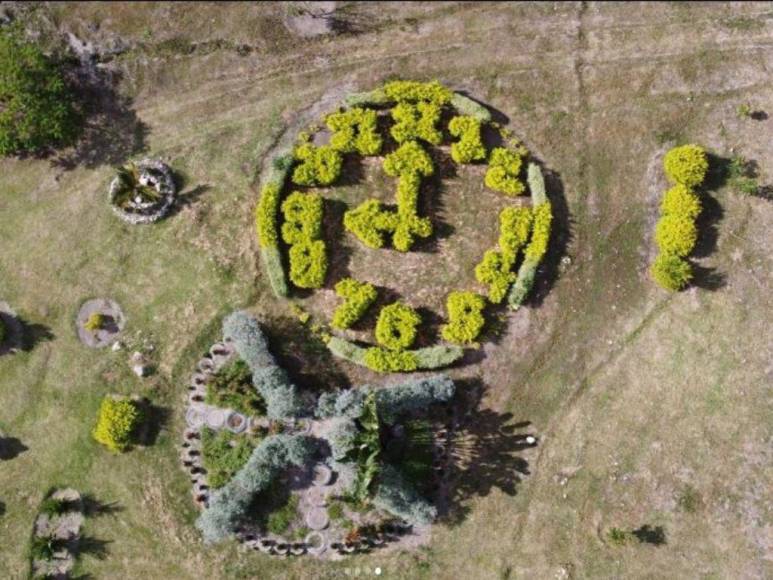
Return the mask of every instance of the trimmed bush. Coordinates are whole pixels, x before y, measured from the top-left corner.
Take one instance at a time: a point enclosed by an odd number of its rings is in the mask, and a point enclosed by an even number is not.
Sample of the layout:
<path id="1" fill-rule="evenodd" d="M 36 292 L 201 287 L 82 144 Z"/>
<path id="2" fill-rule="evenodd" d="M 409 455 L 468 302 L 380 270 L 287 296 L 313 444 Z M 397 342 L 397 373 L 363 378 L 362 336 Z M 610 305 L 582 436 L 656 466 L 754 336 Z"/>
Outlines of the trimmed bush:
<path id="1" fill-rule="evenodd" d="M 342 164 L 342 158 L 340 153 L 330 146 L 323 146 L 317 147 L 307 142 L 296 147 L 294 151 L 294 158 L 300 162 L 294 169 L 292 179 L 295 184 L 307 186 L 326 186 L 332 184 L 340 176 Z"/>
<path id="2" fill-rule="evenodd" d="M 397 102 L 408 102 L 427 101 L 439 104 L 445 104 L 450 102 L 453 96 L 453 92 L 449 89 L 445 87 L 437 81 L 427 82 L 406 81 L 401 80 L 399 81 L 393 81 L 385 84 L 383 89 L 386 96 L 387 100 Z"/>
<path id="3" fill-rule="evenodd" d="M 378 343 L 391 350 L 401 350 L 409 348 L 415 341 L 417 333 L 417 328 L 421 322 L 421 318 L 415 310 L 404 304 L 397 302 L 386 306 L 380 311 L 375 331 L 375 336 Z"/>
<path id="4" fill-rule="evenodd" d="M 394 124 L 389 131 L 396 142 L 401 143 L 418 139 L 437 145 L 442 142 L 442 133 L 437 127 L 441 113 L 441 107 L 438 103 L 426 102 L 411 103 L 403 102 L 396 105 L 391 112 Z"/>
<path id="5" fill-rule="evenodd" d="M 481 120 L 470 116 L 458 116 L 451 119 L 449 123 L 449 131 L 451 135 L 461 138 L 459 141 L 451 145 L 451 154 L 452 158 L 456 163 L 463 164 L 485 159 L 486 155 L 486 151 L 481 138 Z"/>
<path id="6" fill-rule="evenodd" d="M 205 403 L 224 408 L 229 408 L 249 416 L 261 415 L 265 414 L 265 403 L 252 384 L 252 374 L 249 367 L 244 361 L 237 359 L 220 368 L 207 384 Z"/>
<path id="7" fill-rule="evenodd" d="M 294 285 L 300 288 L 315 289 L 323 286 L 327 270 L 327 258 L 324 241 L 319 240 L 310 240 L 297 243 L 289 248 L 290 278 Z"/>
<path id="8" fill-rule="evenodd" d="M 381 150 L 383 140 L 377 131 L 377 113 L 372 110 L 356 107 L 345 111 L 329 114 L 324 122 L 333 133 L 331 137 L 330 144 L 334 149 L 343 153 L 351 153 L 356 152 L 364 156 L 377 155 Z"/>
<path id="9" fill-rule="evenodd" d="M 261 250 L 261 256 L 265 266 L 269 279 L 270 284 L 276 296 L 281 297 L 286 297 L 289 292 L 284 268 L 281 253 L 278 247 L 263 247 Z"/>
<path id="10" fill-rule="evenodd" d="M 45 55 L 39 47 L 25 39 L 23 27 L 11 25 L 0 28 L 0 124 L 0 155 L 6 156 L 20 153 L 42 151 L 49 147 L 65 146 L 73 143 L 80 129 L 79 124 L 80 119 L 74 106 L 73 94 L 67 87 L 57 64 Z"/>
<path id="11" fill-rule="evenodd" d="M 454 93 L 451 100 L 451 105 L 459 114 L 476 118 L 483 123 L 487 123 L 491 121 L 491 114 L 487 108 L 481 104 L 459 93 Z"/>
<path id="12" fill-rule="evenodd" d="M 421 497 L 415 487 L 392 465 L 385 464 L 381 470 L 379 486 L 372 502 L 375 506 L 392 514 L 414 525 L 428 525 L 437 517 L 437 509 L 425 499 Z"/>
<path id="13" fill-rule="evenodd" d="M 372 199 L 364 202 L 354 209 L 346 211 L 344 215 L 344 228 L 352 233 L 367 246 L 374 249 L 381 249 L 385 243 L 384 233 L 396 231 L 399 218 L 396 213 L 383 210 L 379 201 Z"/>
<path id="14" fill-rule="evenodd" d="M 507 294 L 509 288 L 516 277 L 511 271 L 512 263 L 510 257 L 497 250 L 487 250 L 484 254 L 483 260 L 475 267 L 475 274 L 478 281 L 488 286 L 488 300 L 495 304 L 499 304 Z"/>
<path id="15" fill-rule="evenodd" d="M 532 206 L 535 207 L 547 202 L 548 201 L 543 173 L 539 166 L 534 163 L 529 163 L 527 173 L 527 180 L 531 196 Z"/>
<path id="16" fill-rule="evenodd" d="M 699 197 L 687 187 L 681 184 L 677 184 L 668 190 L 665 194 L 661 204 L 661 211 L 662 215 L 679 216 L 693 220 L 697 218 L 701 211 L 701 203 Z"/>
<path id="17" fill-rule="evenodd" d="M 92 434 L 96 441 L 106 446 L 109 450 L 117 453 L 126 450 L 132 442 L 132 438 L 142 419 L 139 407 L 135 401 L 124 398 L 105 397 L 101 403 L 96 427 Z"/>
<path id="18" fill-rule="evenodd" d="M 516 196 L 525 192 L 525 188 L 523 184 L 519 179 L 522 163 L 523 151 L 519 150 L 510 150 L 500 147 L 492 149 L 489 161 L 489 167 L 485 175 L 484 182 L 486 186 L 493 190 L 498 191 L 510 196 Z"/>
<path id="19" fill-rule="evenodd" d="M 360 319 L 377 297 L 377 293 L 375 288 L 372 284 L 360 282 L 351 278 L 345 278 L 337 283 L 335 287 L 336 294 L 340 297 L 344 298 L 344 303 L 337 307 L 333 315 L 332 322 L 332 326 L 339 329 L 347 329 Z"/>
<path id="20" fill-rule="evenodd" d="M 521 249 L 528 241 L 532 226 L 532 213 L 530 209 L 526 207 L 506 207 L 501 211 L 499 216 L 500 228 L 499 245 L 508 262 L 514 264 L 518 253 Z"/>
<path id="21" fill-rule="evenodd" d="M 246 362 L 252 372 L 253 384 L 265 401 L 268 417 L 277 419 L 296 416 L 303 411 L 303 405 L 295 387 L 290 381 L 285 371 L 276 364 L 268 349 L 268 344 L 256 320 L 244 312 L 239 311 L 231 314 L 223 322 L 223 336 L 231 339 L 240 358 Z"/>
<path id="22" fill-rule="evenodd" d="M 683 185 L 689 188 L 699 186 L 704 180 L 708 167 L 708 161 L 706 153 L 704 149 L 697 145 L 691 144 L 673 148 L 667 152 L 664 158 L 664 167 L 667 178 L 673 183 Z"/>
<path id="23" fill-rule="evenodd" d="M 697 228 L 693 220 L 687 217 L 676 215 L 666 215 L 658 221 L 656 228 L 655 239 L 662 253 L 682 257 L 689 255 L 694 248 L 697 240 Z"/>
<path id="24" fill-rule="evenodd" d="M 485 298 L 473 292 L 454 291 L 450 293 L 447 300 L 448 324 L 444 325 L 441 330 L 443 339 L 457 344 L 469 344 L 475 341 L 483 328 L 485 321 L 482 312 L 485 307 Z"/>
<path id="25" fill-rule="evenodd" d="M 393 177 L 399 177 L 416 174 L 423 176 L 431 176 L 434 172 L 434 168 L 431 157 L 421 145 L 414 141 L 410 141 L 403 144 L 384 158 L 383 167 L 386 174 Z"/>
<path id="26" fill-rule="evenodd" d="M 344 103 L 346 107 L 355 107 L 378 106 L 389 104 L 389 99 L 383 86 L 367 92 L 349 94 L 344 99 Z"/>
<path id="27" fill-rule="evenodd" d="M 418 369 L 418 361 L 416 355 L 411 351 L 395 351 L 377 347 L 372 347 L 365 350 L 364 359 L 365 366 L 377 372 L 410 372 Z"/>
<path id="28" fill-rule="evenodd" d="M 368 350 L 342 338 L 333 336 L 327 341 L 327 346 L 331 353 L 335 356 L 361 366 L 368 366 L 365 361 L 365 355 Z"/>
<path id="29" fill-rule="evenodd" d="M 464 355 L 464 351 L 460 346 L 444 345 L 437 345 L 409 351 L 415 356 L 418 368 L 422 370 L 431 370 L 445 367 L 460 359 Z"/>
<path id="30" fill-rule="evenodd" d="M 290 245 L 320 238 L 323 214 L 323 199 L 318 193 L 304 193 L 296 191 L 290 194 L 281 205 L 284 218 L 284 222 L 282 226 L 282 240 Z"/>
<path id="31" fill-rule="evenodd" d="M 411 414 L 426 410 L 430 405 L 449 401 L 453 398 L 455 391 L 455 386 L 452 380 L 444 375 L 438 374 L 426 378 L 410 380 L 400 384 L 376 390 L 376 398 L 379 415 L 384 423 L 391 424 L 395 423 L 402 415 Z"/>
<path id="32" fill-rule="evenodd" d="M 277 214 L 279 207 L 280 192 L 281 187 L 274 183 L 269 183 L 262 188 L 259 204 L 256 207 L 256 226 L 261 247 L 276 247 L 278 243 L 277 224 Z"/>
<path id="33" fill-rule="evenodd" d="M 311 438 L 300 436 L 275 435 L 266 438 L 254 449 L 249 459 L 242 469 L 222 488 L 213 492 L 208 507 L 197 520 L 196 525 L 203 534 L 205 542 L 209 543 L 222 540 L 232 534 L 247 511 L 255 495 L 267 490 L 273 481 L 285 470 L 291 466 L 301 467 L 310 459 L 316 449 Z"/>
<path id="34" fill-rule="evenodd" d="M 548 201 L 537 206 L 533 210 L 533 228 L 530 242 L 525 251 L 526 258 L 533 261 L 539 262 L 547 251 L 551 233 L 552 215 L 552 206 Z"/>
<path id="35" fill-rule="evenodd" d="M 657 257 L 651 268 L 651 273 L 655 281 L 664 288 L 671 291 L 677 291 L 682 289 L 689 283 L 692 278 L 692 269 L 688 261 L 675 255 L 661 254 Z"/>

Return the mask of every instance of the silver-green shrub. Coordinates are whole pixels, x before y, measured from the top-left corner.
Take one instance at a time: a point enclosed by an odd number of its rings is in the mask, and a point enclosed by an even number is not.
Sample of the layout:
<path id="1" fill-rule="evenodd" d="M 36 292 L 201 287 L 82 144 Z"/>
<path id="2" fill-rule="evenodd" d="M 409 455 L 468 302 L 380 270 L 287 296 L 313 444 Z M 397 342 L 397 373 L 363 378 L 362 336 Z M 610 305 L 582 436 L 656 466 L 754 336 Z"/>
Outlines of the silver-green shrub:
<path id="1" fill-rule="evenodd" d="M 347 418 L 338 418 L 333 420 L 329 429 L 325 435 L 329 443 L 333 459 L 337 461 L 343 460 L 354 448 L 359 430 L 356 425 L 353 419 Z"/>
<path id="2" fill-rule="evenodd" d="M 464 348 L 454 345 L 434 345 L 436 346 L 426 347 L 412 351 L 417 359 L 418 369 L 430 370 L 448 366 L 462 357 L 464 353 Z"/>
<path id="3" fill-rule="evenodd" d="M 434 403 L 450 401 L 454 395 L 455 386 L 452 380 L 444 375 L 434 375 L 429 377 L 407 381 L 397 385 L 379 389 L 376 394 L 379 417 L 387 424 L 393 423 L 400 415 L 425 409 Z"/>
<path id="4" fill-rule="evenodd" d="M 401 473 L 392 465 L 383 464 L 380 474 L 380 482 L 373 501 L 375 506 L 396 516 L 414 525 L 425 525 L 431 523 L 437 515 L 437 509 L 419 494 L 415 487 L 403 477 Z"/>

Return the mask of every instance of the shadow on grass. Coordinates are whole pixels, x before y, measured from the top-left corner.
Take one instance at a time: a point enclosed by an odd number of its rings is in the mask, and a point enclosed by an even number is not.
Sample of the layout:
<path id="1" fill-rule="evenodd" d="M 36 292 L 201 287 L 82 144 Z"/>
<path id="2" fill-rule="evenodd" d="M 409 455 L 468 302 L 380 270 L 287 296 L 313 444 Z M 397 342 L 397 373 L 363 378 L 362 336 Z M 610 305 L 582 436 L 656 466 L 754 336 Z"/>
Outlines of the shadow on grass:
<path id="1" fill-rule="evenodd" d="M 85 517 L 97 517 L 119 513 L 125 509 L 116 502 L 107 503 L 98 499 L 92 494 L 84 494 L 81 498 Z"/>
<path id="2" fill-rule="evenodd" d="M 27 352 L 31 351 L 40 343 L 53 340 L 55 336 L 49 327 L 45 325 L 31 322 L 21 317 L 16 318 L 21 328 L 20 335 L 20 350 Z"/>
<path id="3" fill-rule="evenodd" d="M 107 540 L 103 540 L 90 536 L 84 536 L 79 539 L 77 547 L 77 555 L 80 556 L 87 555 L 99 560 L 104 560 L 109 554 L 108 545 L 113 542 Z"/>
<path id="4" fill-rule="evenodd" d="M 631 534 L 637 538 L 640 543 L 647 543 L 656 546 L 664 545 L 667 543 L 665 529 L 661 526 L 653 527 L 649 525 L 643 525 L 643 526 L 631 532 Z"/>
<path id="5" fill-rule="evenodd" d="M 537 444 L 527 442 L 529 421 L 517 421 L 511 413 L 502 413 L 480 406 L 484 387 L 479 379 L 457 382 L 457 389 L 467 401 L 460 401 L 459 409 L 472 409 L 460 418 L 451 439 L 450 455 L 446 483 L 445 498 L 440 498 L 440 519 L 451 525 L 458 525 L 466 518 L 470 511 L 469 501 L 474 498 L 488 496 L 495 488 L 510 496 L 516 495 L 518 486 L 522 479 L 530 473 L 528 461 L 519 453 Z"/>
<path id="6" fill-rule="evenodd" d="M 28 447 L 23 444 L 18 438 L 12 437 L 0 437 L 0 460 L 11 460 L 17 457 L 24 452 L 28 450 Z"/>
<path id="7" fill-rule="evenodd" d="M 143 420 L 142 424 L 139 429 L 136 440 L 138 444 L 145 446 L 150 446 L 156 443 L 160 434 L 168 423 L 171 417 L 171 409 L 152 404 L 148 399 L 142 399 L 141 405 Z"/>

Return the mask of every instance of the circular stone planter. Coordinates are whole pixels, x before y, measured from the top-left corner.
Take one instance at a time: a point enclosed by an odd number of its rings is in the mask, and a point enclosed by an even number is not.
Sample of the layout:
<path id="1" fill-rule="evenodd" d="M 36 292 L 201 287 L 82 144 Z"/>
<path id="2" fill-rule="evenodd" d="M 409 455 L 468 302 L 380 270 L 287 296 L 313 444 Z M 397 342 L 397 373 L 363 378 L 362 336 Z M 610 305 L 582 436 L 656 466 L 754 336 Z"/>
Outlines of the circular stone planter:
<path id="1" fill-rule="evenodd" d="M 327 486 L 331 482 L 333 473 L 331 469 L 327 466 L 321 463 L 317 463 L 313 468 L 312 474 L 314 486 Z"/>
<path id="2" fill-rule="evenodd" d="M 277 543 L 273 548 L 273 550 L 276 555 L 284 556 L 288 554 L 290 550 L 289 544 L 282 542 L 284 543 Z"/>
<path id="3" fill-rule="evenodd" d="M 197 367 L 204 375 L 213 373 L 215 369 L 215 364 L 213 360 L 208 357 L 204 357 L 198 362 Z"/>
<path id="4" fill-rule="evenodd" d="M 316 531 L 324 529 L 329 525 L 329 518 L 325 509 L 319 508 L 313 508 L 306 514 L 306 522 L 309 528 Z"/>
<path id="5" fill-rule="evenodd" d="M 247 429 L 248 423 L 247 418 L 243 415 L 239 413 L 235 412 L 231 412 L 226 415 L 225 424 L 227 429 L 231 432 L 237 434 L 243 432 Z"/>
<path id="6" fill-rule="evenodd" d="M 217 409 L 212 409 L 207 412 L 206 417 L 206 425 L 213 429 L 220 429 L 224 426 L 226 419 L 226 414 L 223 410 Z"/>
<path id="7" fill-rule="evenodd" d="M 309 553 L 317 555 L 323 553 L 327 548 L 327 544 L 325 538 L 321 532 L 311 532 L 305 537 L 304 542 Z"/>
<path id="8" fill-rule="evenodd" d="M 146 200 L 139 196 L 133 197 L 118 205 L 118 198 L 121 191 L 121 178 L 115 177 L 111 183 L 109 190 L 109 198 L 110 204 L 115 214 L 126 223 L 135 224 L 146 224 L 156 222 L 165 216 L 175 201 L 176 187 L 171 169 L 166 164 L 159 160 L 144 159 L 136 164 L 136 168 L 139 175 L 138 181 L 140 185 L 154 189 L 158 195 L 158 199 Z"/>
<path id="9" fill-rule="evenodd" d="M 203 413 L 198 409 L 194 408 L 189 408 L 186 414 L 186 422 L 191 428 L 197 429 L 203 426 L 205 422 L 205 417 Z"/>
<path id="10" fill-rule="evenodd" d="M 91 348 L 102 348 L 114 342 L 125 326 L 125 318 L 120 307 L 115 301 L 103 298 L 86 301 L 81 307 L 76 318 L 77 333 L 82 343 Z M 102 315 L 106 320 L 105 327 L 91 332 L 85 328 L 85 324 L 93 314 Z"/>

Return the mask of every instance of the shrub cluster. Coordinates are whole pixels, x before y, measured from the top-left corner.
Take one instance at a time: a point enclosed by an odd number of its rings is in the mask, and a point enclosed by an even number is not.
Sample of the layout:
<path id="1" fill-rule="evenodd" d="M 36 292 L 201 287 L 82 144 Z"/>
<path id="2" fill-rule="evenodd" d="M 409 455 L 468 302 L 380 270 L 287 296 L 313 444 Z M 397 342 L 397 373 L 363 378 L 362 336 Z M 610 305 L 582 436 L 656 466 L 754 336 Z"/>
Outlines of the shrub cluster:
<path id="1" fill-rule="evenodd" d="M 417 328 L 421 321 L 419 314 L 412 308 L 398 301 L 381 309 L 376 325 L 375 336 L 378 343 L 390 350 L 399 351 L 409 348 L 414 343 L 417 333 Z"/>
<path id="2" fill-rule="evenodd" d="M 265 415 L 265 402 L 252 384 L 252 380 L 250 368 L 244 361 L 238 359 L 220 368 L 207 385 L 207 390 L 205 399 L 206 403 L 219 407 L 232 409 L 250 416 Z"/>
<path id="3" fill-rule="evenodd" d="M 343 417 L 335 418 L 326 434 L 326 438 L 330 444 L 331 454 L 334 460 L 340 461 L 346 458 L 354 449 L 357 437 L 358 431 L 357 427 L 353 419 Z"/>
<path id="4" fill-rule="evenodd" d="M 276 247 L 278 243 L 277 220 L 277 214 L 279 207 L 281 185 L 274 183 L 267 183 L 262 189 L 259 203 L 256 208 L 256 226 L 261 247 Z"/>
<path id="5" fill-rule="evenodd" d="M 693 250 L 697 241 L 698 233 L 695 221 L 701 210 L 700 198 L 691 189 L 701 185 L 708 169 L 708 163 L 705 151 L 699 145 L 686 145 L 671 149 L 664 157 L 664 167 L 667 178 L 676 184 L 666 192 L 661 204 L 661 217 L 656 226 L 655 239 L 660 251 L 651 269 L 651 275 L 659 285 L 671 291 L 676 291 L 688 284 L 692 277 L 692 268 L 686 258 Z"/>
<path id="6" fill-rule="evenodd" d="M 487 187 L 510 196 L 516 196 L 521 194 L 526 190 L 519 178 L 522 165 L 522 160 L 524 153 L 523 149 L 509 150 L 501 147 L 497 147 L 492 150 L 489 160 L 489 167 L 485 175 L 484 182 Z"/>
<path id="7" fill-rule="evenodd" d="M 410 351 L 396 351 L 378 347 L 370 347 L 365 350 L 363 360 L 365 366 L 377 372 L 411 372 L 418 369 L 418 361 L 414 352 Z"/>
<path id="8" fill-rule="evenodd" d="M 437 511 L 435 507 L 418 493 L 417 489 L 393 466 L 389 464 L 384 464 L 380 476 L 380 482 L 372 503 L 377 507 L 405 520 L 413 525 L 425 525 L 431 523 L 437 515 Z"/>
<path id="9" fill-rule="evenodd" d="M 486 151 L 481 138 L 481 121 L 475 117 L 467 116 L 455 116 L 449 123 L 449 132 L 452 135 L 461 139 L 451 145 L 451 154 L 452 158 L 456 163 L 465 164 L 484 159 L 486 155 Z"/>
<path id="10" fill-rule="evenodd" d="M 425 101 L 437 103 L 442 105 L 450 102 L 453 96 L 453 92 L 441 84 L 437 81 L 427 82 L 405 81 L 393 81 L 385 84 L 384 89 L 384 93 L 389 101 L 399 102 L 410 102 Z"/>
<path id="11" fill-rule="evenodd" d="M 551 233 L 552 215 L 552 206 L 548 201 L 534 207 L 533 212 L 534 217 L 531 238 L 525 251 L 526 259 L 539 262 L 547 251 Z"/>
<path id="12" fill-rule="evenodd" d="M 381 150 L 383 141 L 377 130 L 377 113 L 373 110 L 358 107 L 354 107 L 345 111 L 333 113 L 327 116 L 325 123 L 333 133 L 330 142 L 332 148 L 343 153 L 351 153 L 356 152 L 364 156 L 377 155 Z"/>
<path id="13" fill-rule="evenodd" d="M 500 213 L 499 218 L 500 225 L 499 246 L 503 253 L 512 264 L 515 263 L 518 253 L 529 240 L 529 236 L 532 228 L 533 215 L 531 210 L 526 207 L 511 207 L 504 208 Z"/>
<path id="14" fill-rule="evenodd" d="M 94 439 L 114 452 L 120 452 L 126 450 L 131 443 L 134 434 L 142 419 L 142 414 L 137 402 L 124 398 L 108 397 L 103 398 L 99 411 L 97 424 L 93 434 Z"/>
<path id="15" fill-rule="evenodd" d="M 419 139 L 438 146 L 442 141 L 442 133 L 437 127 L 441 113 L 441 105 L 433 102 L 420 102 L 416 103 L 400 102 L 391 111 L 394 124 L 389 131 L 396 142 L 401 143 Z"/>
<path id="16" fill-rule="evenodd" d="M 222 488 L 213 492 L 208 507 L 197 520 L 196 527 L 202 531 L 205 541 L 209 543 L 222 540 L 232 534 L 247 511 L 255 495 L 267 490 L 273 481 L 285 470 L 291 466 L 301 467 L 309 460 L 315 451 L 315 447 L 312 438 L 302 436 L 276 435 L 265 438 L 254 450 L 243 468 Z"/>
<path id="17" fill-rule="evenodd" d="M 445 367 L 460 359 L 464 354 L 464 348 L 454 345 L 435 345 L 428 347 L 422 348 L 410 351 L 415 355 L 418 369 L 425 370 L 431 370 Z"/>
<path id="18" fill-rule="evenodd" d="M 452 380 L 445 375 L 437 374 L 425 378 L 409 380 L 403 383 L 376 391 L 376 398 L 379 415 L 384 423 L 393 424 L 403 415 L 416 413 L 426 409 L 434 403 L 448 402 L 453 398 L 455 391 L 455 386 Z"/>
<path id="19" fill-rule="evenodd" d="M 482 313 L 485 306 L 485 298 L 473 292 L 454 291 L 449 294 L 447 301 L 448 323 L 442 327 L 441 332 L 443 339 L 450 342 L 461 344 L 469 344 L 475 341 L 486 323 Z"/>
<path id="20" fill-rule="evenodd" d="M 495 304 L 500 303 L 507 293 L 510 286 L 515 279 L 515 274 L 511 272 L 512 264 L 502 252 L 492 249 L 485 252 L 482 261 L 475 268 L 476 279 L 483 284 L 488 285 L 488 300 Z"/>
<path id="21" fill-rule="evenodd" d="M 306 186 L 327 186 L 337 180 L 341 173 L 342 161 L 341 153 L 329 145 L 317 147 L 307 141 L 294 148 L 294 158 L 300 163 L 294 168 L 292 179 L 295 184 Z"/>
<path id="22" fill-rule="evenodd" d="M 337 337 L 331 337 L 327 343 L 327 347 L 333 355 L 358 365 L 367 367 L 378 372 L 408 372 L 419 369 L 426 370 L 441 368 L 451 364 L 463 356 L 464 351 L 460 346 L 440 345 L 407 351 L 397 352 L 377 347 L 364 348 L 344 339 Z"/>
<path id="23" fill-rule="evenodd" d="M 207 472 L 207 483 L 212 488 L 222 488 L 244 466 L 251 456 L 254 446 L 250 438 L 246 437 L 237 437 L 225 429 L 216 432 L 206 427 L 201 433 L 202 451 L 202 463 Z"/>
<path id="24" fill-rule="evenodd" d="M 314 289 L 323 286 L 327 268 L 327 259 L 324 241 L 319 239 L 322 227 L 323 207 L 322 197 L 316 193 L 292 192 L 282 204 L 282 209 L 285 219 L 282 229 L 282 238 L 289 245 L 290 279 L 297 287 Z"/>
<path id="25" fill-rule="evenodd" d="M 396 213 L 384 210 L 378 200 L 372 199 L 365 201 L 356 208 L 345 212 L 344 217 L 344 228 L 352 233 L 367 246 L 374 249 L 381 249 L 385 243 L 384 233 L 394 232 L 398 223 L 398 217 Z"/>
<path id="26" fill-rule="evenodd" d="M 335 287 L 336 294 L 340 297 L 344 298 L 344 302 L 338 306 L 333 315 L 332 322 L 332 326 L 339 329 L 347 329 L 363 316 L 372 303 L 376 300 L 377 294 L 375 287 L 372 284 L 360 282 L 351 278 L 345 278 L 337 283 Z"/>
<path id="27" fill-rule="evenodd" d="M 244 312 L 234 312 L 223 321 L 223 336 L 232 339 L 237 352 L 242 360 L 246 362 L 252 372 L 252 381 L 265 402 L 268 417 L 277 419 L 297 416 L 304 408 L 295 386 L 290 381 L 285 371 L 277 365 L 268 348 L 268 344 L 256 320 Z"/>
<path id="28" fill-rule="evenodd" d="M 491 113 L 485 106 L 459 93 L 453 93 L 453 94 L 450 104 L 460 115 L 470 116 L 475 118 L 484 123 L 491 122 Z"/>

